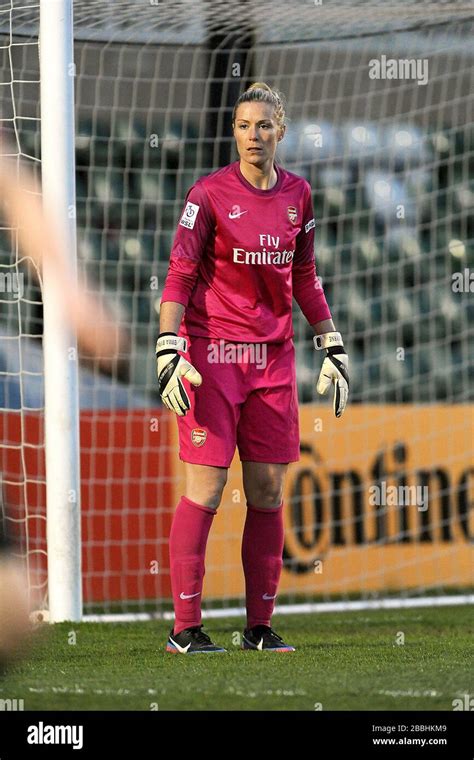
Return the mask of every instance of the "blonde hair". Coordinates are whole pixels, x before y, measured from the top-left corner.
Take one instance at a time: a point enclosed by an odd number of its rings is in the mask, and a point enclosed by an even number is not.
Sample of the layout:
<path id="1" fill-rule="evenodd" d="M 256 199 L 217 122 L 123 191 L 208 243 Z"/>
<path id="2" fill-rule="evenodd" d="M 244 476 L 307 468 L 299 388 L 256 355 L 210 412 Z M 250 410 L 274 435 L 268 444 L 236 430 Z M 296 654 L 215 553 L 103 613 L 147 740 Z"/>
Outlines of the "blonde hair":
<path id="1" fill-rule="evenodd" d="M 285 124 L 286 115 L 283 95 L 277 90 L 272 88 L 267 84 L 263 82 L 255 82 L 249 86 L 247 90 L 240 95 L 234 107 L 232 115 L 232 126 L 234 126 L 238 107 L 243 103 L 250 102 L 263 102 L 268 103 L 274 107 L 275 111 L 275 119 L 279 128 L 283 128 Z"/>

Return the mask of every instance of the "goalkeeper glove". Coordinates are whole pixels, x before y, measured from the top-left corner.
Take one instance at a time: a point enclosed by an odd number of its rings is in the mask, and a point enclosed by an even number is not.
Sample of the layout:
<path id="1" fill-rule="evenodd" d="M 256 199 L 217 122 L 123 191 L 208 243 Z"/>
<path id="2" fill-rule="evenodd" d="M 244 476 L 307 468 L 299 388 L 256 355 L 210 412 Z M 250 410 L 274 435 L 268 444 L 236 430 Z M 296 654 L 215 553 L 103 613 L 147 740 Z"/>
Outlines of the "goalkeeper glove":
<path id="1" fill-rule="evenodd" d="M 181 380 L 182 376 L 195 386 L 200 386 L 202 382 L 202 376 L 188 361 L 178 354 L 178 351 L 187 352 L 187 340 L 172 332 L 164 332 L 159 335 L 156 345 L 157 369 L 160 396 L 165 406 L 180 416 L 184 416 L 190 408 L 190 400 Z"/>
<path id="2" fill-rule="evenodd" d="M 317 384 L 317 389 L 318 393 L 324 395 L 327 391 L 332 383 L 334 383 L 335 389 L 333 407 L 336 418 L 341 416 L 346 406 L 349 389 L 348 358 L 347 354 L 344 348 L 341 335 L 337 332 L 329 332 L 321 335 L 316 335 L 313 339 L 316 350 L 326 349 L 326 356 L 323 362 Z"/>

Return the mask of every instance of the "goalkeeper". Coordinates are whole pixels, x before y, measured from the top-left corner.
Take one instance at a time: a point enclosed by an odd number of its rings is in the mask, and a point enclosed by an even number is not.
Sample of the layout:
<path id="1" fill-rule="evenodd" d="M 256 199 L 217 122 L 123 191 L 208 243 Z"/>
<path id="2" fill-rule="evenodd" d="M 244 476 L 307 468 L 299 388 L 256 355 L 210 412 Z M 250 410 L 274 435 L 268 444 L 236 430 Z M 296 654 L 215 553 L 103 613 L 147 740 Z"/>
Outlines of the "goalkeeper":
<path id="1" fill-rule="evenodd" d="M 224 652 L 201 628 L 201 603 L 207 538 L 221 498 L 236 445 L 240 454 L 247 511 L 242 540 L 242 561 L 245 578 L 247 621 L 242 640 L 244 650 L 294 652 L 270 626 L 281 573 L 284 536 L 282 512 L 283 483 L 289 462 L 299 461 L 299 426 L 292 316 L 293 295 L 315 333 L 315 348 L 324 352 L 317 388 L 321 395 L 333 387 L 335 417 L 340 417 L 345 409 L 349 388 L 348 359 L 340 333 L 336 332 L 326 300 L 316 273 L 314 257 L 314 216 L 309 182 L 275 164 L 275 150 L 285 134 L 285 112 L 280 94 L 264 83 L 255 83 L 240 96 L 233 110 L 232 129 L 240 159 L 197 181 L 188 192 L 173 244 L 160 310 L 160 333 L 156 346 L 159 391 L 164 404 L 178 416 L 180 457 L 186 464 L 186 488 L 174 514 L 169 541 L 171 578 L 175 617 L 166 648 L 171 653 Z M 251 350 L 237 361 L 216 361 L 216 356 L 226 356 L 227 348 L 259 347 L 260 363 L 251 360 Z"/>

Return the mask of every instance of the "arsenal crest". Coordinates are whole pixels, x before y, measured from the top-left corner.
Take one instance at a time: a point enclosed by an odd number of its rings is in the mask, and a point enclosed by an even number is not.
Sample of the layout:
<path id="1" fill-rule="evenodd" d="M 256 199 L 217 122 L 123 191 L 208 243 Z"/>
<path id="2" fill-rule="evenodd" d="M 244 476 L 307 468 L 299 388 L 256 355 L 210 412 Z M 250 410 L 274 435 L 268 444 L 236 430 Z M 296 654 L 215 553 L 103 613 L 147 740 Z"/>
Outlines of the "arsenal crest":
<path id="1" fill-rule="evenodd" d="M 288 216 L 290 221 L 293 225 L 295 225 L 297 221 L 297 211 L 296 207 L 290 205 L 287 209 Z"/>
<path id="2" fill-rule="evenodd" d="M 203 429 L 199 428 L 194 428 L 191 433 L 191 438 L 193 445 L 197 447 L 201 447 L 205 443 L 207 436 L 207 431 Z"/>

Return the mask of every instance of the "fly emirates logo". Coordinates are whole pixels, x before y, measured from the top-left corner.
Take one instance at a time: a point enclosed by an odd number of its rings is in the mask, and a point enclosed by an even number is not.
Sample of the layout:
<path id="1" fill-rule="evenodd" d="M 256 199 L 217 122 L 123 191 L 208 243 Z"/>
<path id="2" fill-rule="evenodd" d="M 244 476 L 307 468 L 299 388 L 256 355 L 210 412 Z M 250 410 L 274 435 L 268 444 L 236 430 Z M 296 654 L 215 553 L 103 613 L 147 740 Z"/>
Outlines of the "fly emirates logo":
<path id="1" fill-rule="evenodd" d="M 261 250 L 255 251 L 247 251 L 242 248 L 233 248 L 233 262 L 239 264 L 286 264 L 292 261 L 294 256 L 294 250 L 278 250 L 281 238 L 272 236 L 268 234 L 259 234 L 259 243 Z"/>

